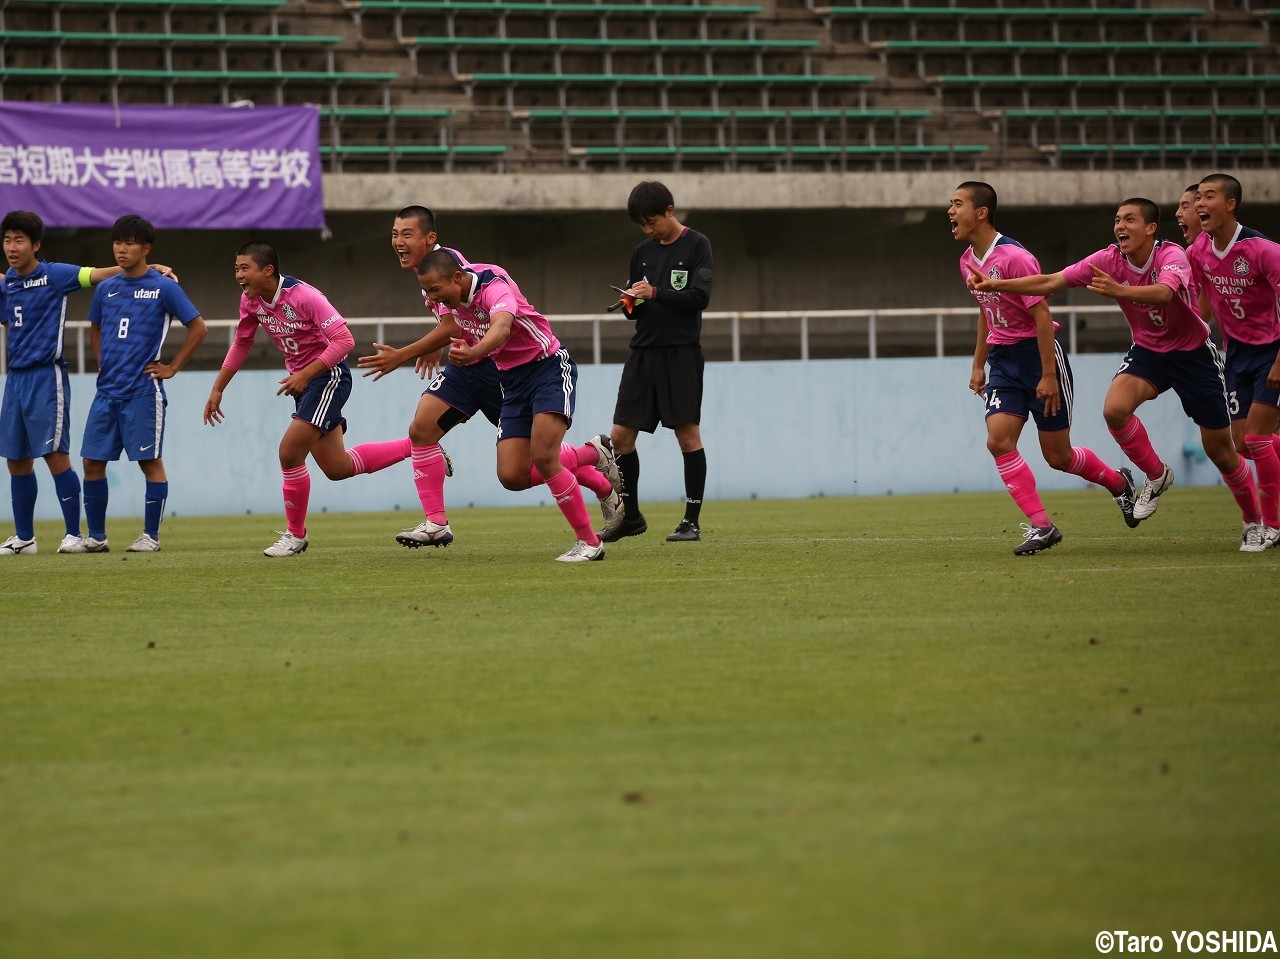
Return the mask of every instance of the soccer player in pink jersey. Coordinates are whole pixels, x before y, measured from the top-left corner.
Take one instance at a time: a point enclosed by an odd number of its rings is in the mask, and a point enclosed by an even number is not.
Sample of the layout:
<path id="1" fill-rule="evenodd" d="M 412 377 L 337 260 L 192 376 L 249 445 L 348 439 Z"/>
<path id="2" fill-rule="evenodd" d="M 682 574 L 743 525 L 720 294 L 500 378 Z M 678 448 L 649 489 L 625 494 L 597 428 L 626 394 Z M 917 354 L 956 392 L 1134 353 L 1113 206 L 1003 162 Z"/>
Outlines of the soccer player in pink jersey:
<path id="1" fill-rule="evenodd" d="M 1201 227 L 1196 205 L 1198 194 L 1198 184 L 1191 184 L 1184 192 L 1180 198 L 1175 213 L 1175 220 L 1183 237 L 1184 245 L 1189 247 L 1201 233 Z"/>
<path id="2" fill-rule="evenodd" d="M 238 248 L 234 272 L 242 291 L 239 326 L 204 409 L 204 423 L 214 426 L 223 421 L 222 394 L 249 353 L 259 327 L 263 327 L 284 356 L 287 374 L 276 394 L 294 397 L 295 411 L 279 446 L 287 529 L 280 532 L 280 539 L 263 552 L 268 557 L 297 556 L 308 548 L 306 521 L 311 485 L 305 459 L 310 455 L 329 479 L 340 480 L 363 473 L 373 473 L 410 457 L 409 438 L 344 448 L 343 435 L 347 424 L 341 412 L 351 389 L 351 374 L 345 359 L 355 343 L 343 317 L 317 288 L 281 273 L 278 253 L 270 243 L 253 239 Z"/>
<path id="3" fill-rule="evenodd" d="M 1202 231 L 1186 254 L 1199 279 L 1202 310 L 1212 310 L 1226 343 L 1225 378 L 1233 439 L 1238 452 L 1255 464 L 1262 524 L 1244 532 L 1244 537 L 1271 549 L 1280 544 L 1280 461 L 1276 431 L 1280 424 L 1280 245 L 1237 222 L 1243 188 L 1234 176 L 1213 173 L 1200 181 L 1196 208 Z"/>
<path id="4" fill-rule="evenodd" d="M 542 479 L 578 538 L 574 546 L 556 559 L 562 562 L 584 562 L 604 559 L 604 546 L 592 525 L 573 472 L 561 463 L 562 443 L 575 411 L 577 366 L 561 345 L 546 318 L 524 298 L 515 282 L 502 269 L 475 263 L 465 270 L 449 250 L 434 250 L 424 258 L 419 270 L 420 285 L 435 306 L 442 332 L 451 335 L 450 362 L 467 365 L 491 356 L 501 375 L 503 400 L 497 448 L 497 474 L 504 487 L 513 490 L 527 489 Z M 594 454 L 596 449 L 588 444 L 582 451 Z"/>
<path id="5" fill-rule="evenodd" d="M 1008 279 L 970 277 L 971 289 L 1049 295 L 1077 286 L 1116 300 L 1132 329 L 1134 340 L 1108 390 L 1103 411 L 1109 430 L 1129 459 L 1145 473 L 1146 480 L 1133 508 L 1134 519 L 1141 522 L 1155 513 L 1161 495 L 1173 484 L 1173 472 L 1154 450 L 1136 411 L 1140 405 L 1173 388 L 1188 415 L 1200 428 L 1204 450 L 1222 474 L 1240 508 L 1246 525 L 1258 522 L 1258 503 L 1252 473 L 1232 445 L 1220 354 L 1212 342 L 1192 296 L 1191 270 L 1183 250 L 1175 243 L 1157 240 L 1159 208 L 1147 198 L 1130 198 L 1120 204 L 1112 227 L 1116 242 L 1055 274 Z M 1241 551 L 1258 552 L 1251 541 L 1244 541 Z"/>
<path id="6" fill-rule="evenodd" d="M 1073 381 L 1069 362 L 1055 336 L 1056 325 L 1042 296 L 972 290 L 979 307 L 978 334 L 969 389 L 986 399 L 987 447 L 1012 498 L 1028 518 L 1023 542 L 1014 548 L 1015 555 L 1028 555 L 1053 547 L 1063 538 L 1038 496 L 1034 474 L 1018 452 L 1017 443 L 1029 415 L 1036 420 L 1042 454 L 1052 468 L 1073 474 L 1106 488 L 1116 500 L 1128 525 L 1137 526 L 1132 516 L 1134 485 L 1127 469 L 1111 469 L 1089 448 L 1072 446 L 1069 431 L 1072 413 Z M 1034 256 L 1017 242 L 997 232 L 994 223 L 998 195 L 989 184 L 970 180 L 955 188 L 947 211 L 956 240 L 970 244 L 960 258 L 960 276 L 1001 279 L 1039 275 L 1039 266 Z"/>
<path id="7" fill-rule="evenodd" d="M 446 546 L 454 539 L 446 514 L 444 488 L 446 476 L 451 475 L 451 464 L 440 443 L 446 433 L 455 426 L 469 421 L 479 410 L 497 428 L 500 418 L 503 397 L 499 371 L 490 357 L 468 365 L 439 364 L 441 350 L 449 346 L 453 330 L 436 328 L 414 343 L 400 349 L 374 342 L 377 354 L 359 357 L 358 366 L 378 379 L 412 359 L 420 376 L 431 376 L 409 428 L 415 483 L 425 516 L 424 522 L 397 534 L 396 541 L 407 547 Z M 598 497 L 607 529 L 616 528 L 622 521 L 621 479 L 609 437 L 596 436 L 589 442 L 590 450 L 563 444 L 561 460 L 581 485 L 587 486 Z M 424 206 L 402 208 L 392 223 L 392 247 L 402 268 L 416 271 L 429 251 L 447 249 L 464 268 L 469 265 L 459 252 L 439 245 L 434 214 Z M 425 292 L 419 289 L 429 310 L 436 312 Z"/>

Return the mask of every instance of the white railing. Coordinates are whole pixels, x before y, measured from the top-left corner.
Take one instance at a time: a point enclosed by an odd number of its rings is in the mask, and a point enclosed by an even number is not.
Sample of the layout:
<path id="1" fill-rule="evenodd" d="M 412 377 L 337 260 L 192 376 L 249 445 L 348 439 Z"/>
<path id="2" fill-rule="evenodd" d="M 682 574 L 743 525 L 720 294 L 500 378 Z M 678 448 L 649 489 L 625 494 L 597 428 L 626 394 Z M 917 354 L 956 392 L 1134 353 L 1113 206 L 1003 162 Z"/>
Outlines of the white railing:
<path id="1" fill-rule="evenodd" d="M 945 350 L 947 321 L 963 317 L 976 331 L 976 313 L 974 307 L 861 310 L 721 311 L 704 313 L 704 334 L 709 326 L 728 322 L 730 327 L 731 362 L 741 362 L 744 324 L 769 321 L 774 336 L 792 322 L 799 345 L 799 359 L 810 359 L 811 320 L 851 320 L 865 323 L 866 356 L 873 360 L 879 357 L 879 337 L 893 335 L 896 321 L 932 319 L 935 356 L 966 355 L 972 350 L 972 338 L 962 349 Z M 603 330 L 611 327 L 624 339 L 632 321 L 606 313 L 560 314 L 549 317 L 554 327 L 562 330 L 572 325 L 590 325 L 591 358 L 577 357 L 581 363 L 601 364 L 603 352 Z M 1086 306 L 1054 305 L 1054 316 L 1065 336 L 1069 352 L 1077 353 L 1081 320 L 1088 316 L 1105 315 L 1117 319 L 1120 313 L 1115 306 L 1103 304 Z M 360 343 L 370 340 L 386 342 L 387 327 L 417 326 L 425 333 L 428 324 L 421 316 L 347 318 L 347 323 Z M 87 372 L 88 324 L 87 320 L 73 320 L 66 323 L 66 337 L 75 344 L 76 373 Z M 205 320 L 211 330 L 224 330 L 229 345 L 237 323 L 235 319 Z M 7 372 L 6 330 L 0 327 L 0 373 Z M 851 347 L 849 356 L 863 356 L 862 351 L 854 352 Z M 361 330 L 372 330 L 372 336 L 360 334 Z M 951 331 L 954 339 L 956 331 L 954 323 Z"/>

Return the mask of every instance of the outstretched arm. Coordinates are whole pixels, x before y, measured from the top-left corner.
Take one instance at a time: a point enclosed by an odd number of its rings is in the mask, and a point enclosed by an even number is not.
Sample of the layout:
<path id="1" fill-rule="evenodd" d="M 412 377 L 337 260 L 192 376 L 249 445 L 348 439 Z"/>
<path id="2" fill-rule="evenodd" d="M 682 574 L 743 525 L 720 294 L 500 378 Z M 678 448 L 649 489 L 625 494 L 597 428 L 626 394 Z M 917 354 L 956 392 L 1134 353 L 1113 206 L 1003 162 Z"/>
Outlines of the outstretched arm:
<path id="1" fill-rule="evenodd" d="M 1047 296 L 1068 289 L 1064 275 L 1060 273 L 1051 275 L 1039 274 L 1022 277 L 1003 279 L 994 279 L 983 274 L 971 264 L 966 264 L 971 274 L 966 283 L 970 289 L 985 292 L 1000 292 L 1024 295 L 1034 295 Z"/>
<path id="2" fill-rule="evenodd" d="M 417 360 L 434 355 L 438 365 L 438 352 L 448 346 L 452 339 L 460 335 L 461 331 L 452 319 L 442 319 L 435 328 L 417 341 L 402 348 L 397 349 L 384 344 L 374 343 L 377 354 L 359 357 L 357 367 L 366 370 L 363 376 L 374 376 L 375 382 L 409 360 Z M 428 369 L 417 363 L 418 371 L 424 378 Z"/>
<path id="3" fill-rule="evenodd" d="M 1166 305 L 1173 300 L 1175 292 L 1172 287 L 1162 284 L 1133 287 L 1119 284 L 1109 275 L 1094 265 L 1089 264 L 1094 276 L 1087 288 L 1091 291 L 1113 299 L 1130 301 L 1141 305 L 1154 306 Z"/>

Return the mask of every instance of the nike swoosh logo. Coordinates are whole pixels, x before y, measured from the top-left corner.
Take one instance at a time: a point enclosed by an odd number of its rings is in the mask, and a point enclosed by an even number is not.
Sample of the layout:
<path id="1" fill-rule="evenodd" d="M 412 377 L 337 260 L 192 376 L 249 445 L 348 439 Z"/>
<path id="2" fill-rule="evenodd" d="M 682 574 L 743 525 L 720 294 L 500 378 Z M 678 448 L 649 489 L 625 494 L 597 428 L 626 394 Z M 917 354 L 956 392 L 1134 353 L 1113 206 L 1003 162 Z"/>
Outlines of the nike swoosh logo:
<path id="1" fill-rule="evenodd" d="M 44 444 L 45 445 L 50 445 L 54 443 L 54 438 L 49 438 L 51 439 L 46 440 Z"/>
<path id="2" fill-rule="evenodd" d="M 68 502 L 75 498 L 73 497 L 75 496 L 70 496 L 66 497 L 61 497 L 61 502 Z"/>
<path id="3" fill-rule="evenodd" d="M 107 294 L 108 299 L 109 298 L 113 297 L 118 294 L 116 292 L 112 292 Z"/>
<path id="4" fill-rule="evenodd" d="M 139 448 L 139 452 L 144 452 L 152 448 L 153 444 L 148 444 L 150 445 L 143 446 Z"/>

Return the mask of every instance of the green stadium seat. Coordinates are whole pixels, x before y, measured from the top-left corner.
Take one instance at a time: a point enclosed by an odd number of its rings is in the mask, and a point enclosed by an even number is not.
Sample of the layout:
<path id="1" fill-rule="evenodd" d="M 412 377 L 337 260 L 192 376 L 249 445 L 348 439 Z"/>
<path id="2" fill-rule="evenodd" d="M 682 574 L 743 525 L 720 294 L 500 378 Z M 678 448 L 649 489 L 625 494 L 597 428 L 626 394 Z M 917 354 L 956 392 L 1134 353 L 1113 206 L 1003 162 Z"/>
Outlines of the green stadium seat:
<path id="1" fill-rule="evenodd" d="M 1140 170 L 1147 167 L 1166 168 L 1179 161 L 1188 169 L 1199 168 L 1207 164 L 1215 167 L 1228 162 L 1233 168 L 1254 162 L 1264 169 L 1270 169 L 1280 157 L 1280 142 L 1206 143 L 1066 143 L 1042 146 L 1041 150 L 1057 166 L 1060 158 L 1084 158 L 1090 170 L 1100 166 L 1107 169 L 1114 168 L 1116 159 L 1131 158 Z"/>
<path id="2" fill-rule="evenodd" d="M 332 166 L 332 172 L 343 172 L 344 160 L 364 158 L 370 158 L 385 162 L 393 174 L 404 160 L 438 161 L 436 165 L 442 167 L 445 172 L 451 172 L 459 160 L 483 160 L 495 172 L 503 172 L 503 160 L 509 151 L 506 145 L 466 144 L 411 144 L 385 145 L 320 146 L 320 156 L 329 158 Z"/>
<path id="3" fill-rule="evenodd" d="M 1233 87 L 1260 92 L 1280 85 L 1280 74 L 1238 74 L 1120 75 L 1108 76 L 1095 74 L 1043 75 L 943 75 L 929 79 L 941 91 L 957 88 L 971 90 L 974 112 L 982 112 L 982 89 L 1013 88 L 1020 93 L 1023 109 L 1030 109 L 1032 90 L 1049 89 L 1057 96 L 1064 92 L 1068 95 L 1071 109 L 1079 108 L 1078 91 L 1088 88 L 1100 89 L 1114 96 L 1116 108 L 1124 108 L 1126 92 L 1132 91 L 1138 100 L 1151 104 L 1153 91 L 1161 97 L 1163 109 L 1174 109 L 1170 92 L 1176 88 L 1202 88 L 1210 93 L 1209 107 L 1217 107 L 1219 89 Z"/>

